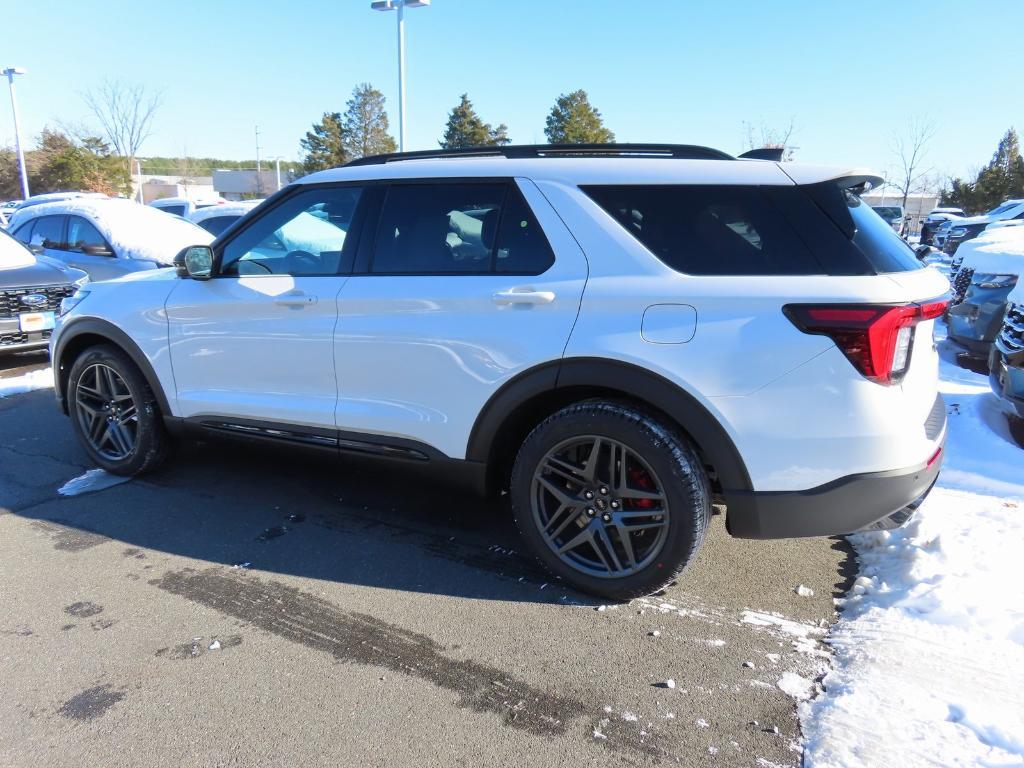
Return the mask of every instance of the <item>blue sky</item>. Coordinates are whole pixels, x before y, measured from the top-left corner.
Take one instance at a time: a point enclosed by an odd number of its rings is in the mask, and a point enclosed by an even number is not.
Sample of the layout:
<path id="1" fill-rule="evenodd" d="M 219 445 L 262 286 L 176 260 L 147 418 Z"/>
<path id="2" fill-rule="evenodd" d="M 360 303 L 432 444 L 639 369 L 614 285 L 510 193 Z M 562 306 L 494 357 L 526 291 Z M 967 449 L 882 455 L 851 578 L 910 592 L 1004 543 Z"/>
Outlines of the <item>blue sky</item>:
<path id="1" fill-rule="evenodd" d="M 448 112 L 465 90 L 487 122 L 505 122 L 517 143 L 544 142 L 544 120 L 558 94 L 584 87 L 620 141 L 698 142 L 736 153 L 744 148 L 744 122 L 783 129 L 793 119 L 798 161 L 867 164 L 884 171 L 893 165 L 892 136 L 920 113 L 933 117 L 938 128 L 927 155 L 936 172 L 960 174 L 986 163 L 1007 126 L 1024 129 L 1024 104 L 1015 75 L 1023 6 L 1019 0 L 807 2 L 662 0 L 658 3 L 617 0 L 434 0 L 432 7 L 407 11 L 408 149 L 436 148 Z M 220 0 L 159 2 L 25 0 L 4 4 L 0 64 L 30 70 L 18 83 L 24 135 L 35 137 L 45 124 L 90 122 L 80 94 L 106 77 L 118 77 L 163 91 L 163 104 L 142 154 L 215 156 L 240 160 L 255 156 L 253 126 L 259 123 L 263 155 L 298 159 L 300 137 L 324 111 L 342 110 L 355 84 L 368 81 L 384 91 L 397 130 L 396 14 L 371 12 L 368 0 Z M 6 93 L 0 103 L 0 144 L 14 140 Z"/>

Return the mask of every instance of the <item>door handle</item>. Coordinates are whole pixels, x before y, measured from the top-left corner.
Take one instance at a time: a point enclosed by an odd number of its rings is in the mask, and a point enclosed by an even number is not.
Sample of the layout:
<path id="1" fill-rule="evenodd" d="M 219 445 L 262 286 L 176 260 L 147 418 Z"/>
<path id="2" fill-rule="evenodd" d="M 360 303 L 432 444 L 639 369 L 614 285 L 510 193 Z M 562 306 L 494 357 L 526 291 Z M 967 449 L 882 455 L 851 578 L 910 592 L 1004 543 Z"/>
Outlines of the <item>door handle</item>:
<path id="1" fill-rule="evenodd" d="M 515 304 L 532 305 L 550 304 L 556 297 L 555 293 L 550 291 L 537 291 L 530 288 L 514 288 L 508 290 L 496 292 L 492 294 L 492 299 L 494 303 L 501 305 L 511 305 Z"/>
<path id="2" fill-rule="evenodd" d="M 300 308 L 315 304 L 318 300 L 316 296 L 308 295 L 301 291 L 291 291 L 276 299 L 274 303 L 280 306 L 295 308 Z"/>

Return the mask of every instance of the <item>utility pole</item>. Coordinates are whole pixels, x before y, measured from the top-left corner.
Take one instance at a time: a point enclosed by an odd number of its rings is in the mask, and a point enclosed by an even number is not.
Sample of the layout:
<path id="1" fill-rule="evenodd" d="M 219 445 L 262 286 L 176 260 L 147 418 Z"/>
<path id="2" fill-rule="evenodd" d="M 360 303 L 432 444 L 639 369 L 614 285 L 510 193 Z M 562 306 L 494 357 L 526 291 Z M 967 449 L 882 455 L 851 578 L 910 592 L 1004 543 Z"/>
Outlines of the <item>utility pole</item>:
<path id="1" fill-rule="evenodd" d="M 405 151 L 406 121 L 405 57 L 405 28 L 404 11 L 406 7 L 413 8 L 430 6 L 430 0 L 377 0 L 371 3 L 371 9 L 381 11 L 390 11 L 397 10 L 398 73 L 399 77 L 399 151 Z"/>
<path id="2" fill-rule="evenodd" d="M 259 132 L 258 123 L 255 127 L 256 153 L 256 191 L 257 195 L 262 195 L 261 163 L 260 155 Z"/>
<path id="3" fill-rule="evenodd" d="M 19 163 L 23 200 L 30 196 L 27 172 L 21 138 L 14 80 L 14 76 L 26 74 L 26 70 L 19 67 L 9 67 L 1 71 L 8 79 L 15 131 L 16 151 Z"/>
<path id="4" fill-rule="evenodd" d="M 141 204 L 145 204 L 143 188 L 143 182 L 141 164 L 140 160 L 136 157 L 135 164 L 136 168 L 135 168 L 138 180 L 138 202 Z"/>

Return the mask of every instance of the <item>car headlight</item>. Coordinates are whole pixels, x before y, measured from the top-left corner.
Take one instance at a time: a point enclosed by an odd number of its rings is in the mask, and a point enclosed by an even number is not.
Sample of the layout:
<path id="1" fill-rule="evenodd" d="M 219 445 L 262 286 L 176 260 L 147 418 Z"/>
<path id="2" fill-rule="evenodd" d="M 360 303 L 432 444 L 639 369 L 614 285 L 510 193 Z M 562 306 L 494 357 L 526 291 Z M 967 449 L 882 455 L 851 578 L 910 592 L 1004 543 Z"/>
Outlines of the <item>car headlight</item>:
<path id="1" fill-rule="evenodd" d="M 63 317 L 71 311 L 89 295 L 89 291 L 79 288 L 73 295 L 62 299 L 59 308 L 58 316 Z M 88 282 L 88 277 L 84 279 Z"/>
<path id="2" fill-rule="evenodd" d="M 967 234 L 967 228 L 962 226 L 950 228 L 949 235 L 951 237 L 959 237 Z"/>
<path id="3" fill-rule="evenodd" d="M 76 288 L 76 289 L 80 289 L 90 282 L 90 278 L 87 273 L 80 278 L 76 280 L 72 283 Z"/>
<path id="4" fill-rule="evenodd" d="M 972 282 L 975 286 L 985 289 L 1011 288 L 1018 282 L 1018 275 L 1012 274 L 975 273 L 972 277 Z"/>

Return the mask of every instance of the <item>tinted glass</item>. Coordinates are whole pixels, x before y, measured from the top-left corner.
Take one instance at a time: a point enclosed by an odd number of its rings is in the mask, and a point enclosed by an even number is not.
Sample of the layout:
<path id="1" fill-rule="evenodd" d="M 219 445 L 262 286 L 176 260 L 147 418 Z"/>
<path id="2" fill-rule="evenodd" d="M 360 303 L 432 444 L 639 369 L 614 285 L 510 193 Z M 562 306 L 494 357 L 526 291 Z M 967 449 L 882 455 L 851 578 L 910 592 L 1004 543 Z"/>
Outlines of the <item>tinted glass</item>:
<path id="1" fill-rule="evenodd" d="M 108 249 L 106 241 L 93 224 L 80 216 L 70 216 L 68 220 L 68 232 L 67 236 L 68 250 L 80 252 L 84 247 L 90 247 Z"/>
<path id="2" fill-rule="evenodd" d="M 32 219 L 19 227 L 11 234 L 23 243 L 29 243 L 31 240 L 31 234 L 36 220 Z"/>
<path id="3" fill-rule="evenodd" d="M 501 206 L 507 189 L 505 184 L 415 184 L 411 185 L 393 185 L 389 188 L 381 214 L 376 239 L 371 271 L 377 274 L 421 274 L 486 273 L 490 271 Z"/>
<path id="4" fill-rule="evenodd" d="M 186 209 L 185 205 L 170 205 L 166 206 L 156 206 L 161 210 L 168 213 L 179 216 L 184 216 Z"/>
<path id="5" fill-rule="evenodd" d="M 509 190 L 503 210 L 500 217 L 494 265 L 495 271 L 502 273 L 511 273 L 537 275 L 547 270 L 554 262 L 554 255 L 547 240 L 519 190 L 512 185 Z"/>
<path id="6" fill-rule="evenodd" d="M 243 230 L 223 248 L 219 273 L 225 275 L 333 275 L 350 270 L 354 244 L 345 237 L 354 219 L 361 196 L 361 189 L 352 187 L 313 187 L 286 198 Z"/>
<path id="7" fill-rule="evenodd" d="M 773 202 L 769 193 L 752 186 L 659 185 L 655 186 L 588 186 L 583 190 L 666 265 L 682 273 L 707 275 L 823 274 L 825 270 Z"/>
<path id="8" fill-rule="evenodd" d="M 63 245 L 62 237 L 63 233 L 64 216 L 44 216 L 37 219 L 33 228 L 30 242 L 34 245 L 39 245 L 45 248 L 62 249 Z"/>
<path id="9" fill-rule="evenodd" d="M 215 236 L 218 236 L 241 217 L 237 215 L 227 215 L 208 218 L 198 222 L 198 225 Z"/>
<path id="10" fill-rule="evenodd" d="M 898 236 L 891 226 L 857 196 L 848 191 L 843 190 L 847 208 L 852 218 L 855 229 L 853 242 L 869 261 L 878 273 L 886 273 L 915 270 L 923 268 L 910 246 Z"/>

